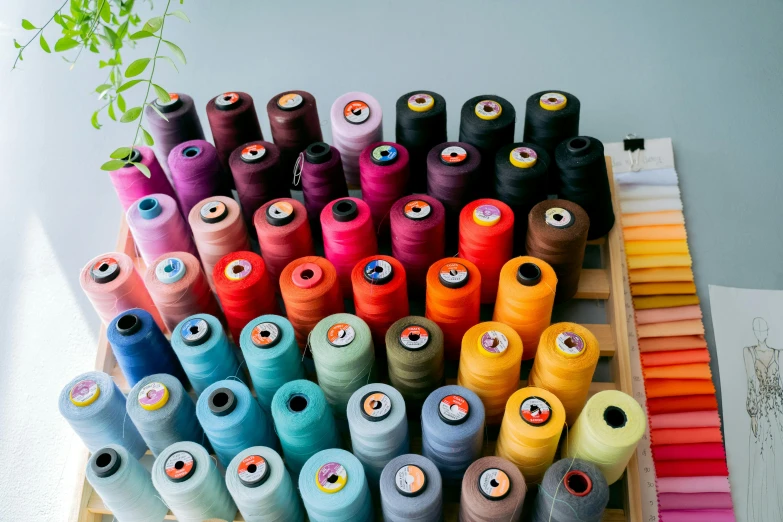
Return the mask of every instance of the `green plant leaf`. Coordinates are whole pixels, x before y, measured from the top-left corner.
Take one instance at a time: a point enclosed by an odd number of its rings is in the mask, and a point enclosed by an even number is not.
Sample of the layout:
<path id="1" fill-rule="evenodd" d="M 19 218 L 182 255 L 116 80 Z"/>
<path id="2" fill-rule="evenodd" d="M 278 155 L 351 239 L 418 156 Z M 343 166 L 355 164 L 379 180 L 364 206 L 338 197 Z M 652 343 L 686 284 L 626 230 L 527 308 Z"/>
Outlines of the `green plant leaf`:
<path id="1" fill-rule="evenodd" d="M 168 61 L 178 73 L 178 69 L 175 63 L 169 56 L 161 55 L 162 56 L 157 56 L 155 59 Z"/>
<path id="2" fill-rule="evenodd" d="M 130 35 L 130 39 L 134 41 L 135 41 L 146 38 L 152 37 L 155 36 L 151 33 L 147 31 L 142 30 L 134 33 Z"/>
<path id="3" fill-rule="evenodd" d="M 121 24 L 117 31 L 117 35 L 121 40 L 125 38 L 126 34 L 127 36 L 129 22 L 127 20 Z"/>
<path id="4" fill-rule="evenodd" d="M 79 46 L 79 42 L 73 39 L 66 36 L 59 39 L 55 44 L 54 50 L 57 52 L 63 52 L 74 48 Z"/>
<path id="5" fill-rule="evenodd" d="M 163 23 L 163 18 L 159 16 L 149 19 L 143 26 L 143 30 L 154 34 L 160 29 Z"/>
<path id="6" fill-rule="evenodd" d="M 131 153 L 131 147 L 119 147 L 108 156 L 113 159 L 123 160 L 129 157 Z"/>
<path id="7" fill-rule="evenodd" d="M 106 0 L 101 4 L 100 16 L 102 20 L 106 23 L 111 23 L 111 8 L 110 3 Z"/>
<path id="8" fill-rule="evenodd" d="M 23 29 L 30 30 L 34 30 L 38 28 L 28 20 L 27 19 L 23 19 L 21 24 Z"/>
<path id="9" fill-rule="evenodd" d="M 41 48 L 47 53 L 51 53 L 51 50 L 46 40 L 45 39 L 43 34 L 41 34 L 39 40 Z"/>
<path id="10" fill-rule="evenodd" d="M 118 94 L 116 99 L 117 105 L 121 112 L 126 112 L 126 103 L 124 99 L 121 94 Z"/>
<path id="11" fill-rule="evenodd" d="M 154 103 L 150 103 L 146 105 L 150 107 L 165 121 L 169 121 L 165 114 L 160 111 Z"/>
<path id="12" fill-rule="evenodd" d="M 126 123 L 131 122 L 139 118 L 142 112 L 142 107 L 134 107 L 129 109 L 124 113 L 120 119 L 121 123 Z"/>
<path id="13" fill-rule="evenodd" d="M 143 127 L 141 127 L 141 128 L 143 139 L 144 144 L 148 146 L 153 146 L 154 144 L 154 140 L 150 133 Z"/>
<path id="14" fill-rule="evenodd" d="M 106 38 L 109 40 L 111 49 L 118 49 L 121 45 L 121 40 L 116 32 L 108 26 L 104 26 L 104 31 Z"/>
<path id="15" fill-rule="evenodd" d="M 113 103 L 110 103 L 107 110 L 107 113 L 109 116 L 113 121 L 117 121 L 113 106 Z"/>
<path id="16" fill-rule="evenodd" d="M 114 159 L 104 163 L 101 167 L 101 170 L 108 171 L 115 171 L 123 168 L 126 162 L 118 159 Z"/>
<path id="17" fill-rule="evenodd" d="M 152 86 L 156 92 L 158 99 L 163 103 L 170 101 L 170 96 L 167 90 L 156 84 L 152 84 Z"/>
<path id="18" fill-rule="evenodd" d="M 13 39 L 14 47 L 18 49 L 22 47 L 22 45 L 15 39 Z"/>
<path id="19" fill-rule="evenodd" d="M 162 40 L 170 49 L 172 52 L 183 64 L 187 63 L 184 53 L 179 46 L 171 42 L 166 40 Z"/>
<path id="20" fill-rule="evenodd" d="M 151 178 L 151 173 L 149 169 L 145 164 L 139 162 L 137 163 L 133 163 L 133 165 L 137 167 L 147 178 Z"/>
<path id="21" fill-rule="evenodd" d="M 137 76 L 143 72 L 146 68 L 150 61 L 150 58 L 140 58 L 131 63 L 128 67 L 125 72 L 125 77 L 132 77 Z"/>
<path id="22" fill-rule="evenodd" d="M 97 48 L 95 44 L 90 44 L 89 49 L 92 52 L 98 54 L 100 53 L 99 49 Z"/>
<path id="23" fill-rule="evenodd" d="M 95 88 L 95 92 L 99 93 L 99 94 L 104 92 L 112 87 L 110 84 L 101 84 Z"/>
<path id="24" fill-rule="evenodd" d="M 91 123 L 92 125 L 95 129 L 100 130 L 102 126 L 99 122 L 98 119 L 99 111 L 95 111 L 92 116 L 91 119 Z"/>
<path id="25" fill-rule="evenodd" d="M 134 79 L 136 80 L 131 80 L 122 84 L 117 90 L 117 94 L 125 91 L 129 89 L 142 82 L 144 82 L 148 80 Z"/>
<path id="26" fill-rule="evenodd" d="M 174 16 L 183 20 L 184 21 L 189 23 L 190 21 L 186 14 L 182 11 L 181 10 L 177 10 L 167 14 L 169 15 L 166 16 Z"/>

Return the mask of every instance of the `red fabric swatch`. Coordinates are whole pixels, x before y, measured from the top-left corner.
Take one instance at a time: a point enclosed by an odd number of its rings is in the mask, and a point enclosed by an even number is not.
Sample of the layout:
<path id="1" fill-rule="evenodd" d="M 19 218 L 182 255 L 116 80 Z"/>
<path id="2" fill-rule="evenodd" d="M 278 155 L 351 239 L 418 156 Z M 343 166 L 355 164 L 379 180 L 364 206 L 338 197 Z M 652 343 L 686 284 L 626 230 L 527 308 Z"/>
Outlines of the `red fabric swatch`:
<path id="1" fill-rule="evenodd" d="M 689 428 L 667 429 L 651 429 L 651 444 L 654 446 L 672 444 L 687 444 L 723 442 L 720 428 L 714 427 L 709 427 L 705 428 Z"/>
<path id="2" fill-rule="evenodd" d="M 721 459 L 719 460 L 690 460 L 668 461 L 656 461 L 655 465 L 657 477 L 674 477 L 691 476 L 695 477 L 702 476 L 728 476 L 728 468 L 725 460 Z"/>
<path id="3" fill-rule="evenodd" d="M 714 395 L 696 395 L 694 396 L 672 397 L 652 398 L 648 399 L 647 404 L 648 411 L 650 415 L 691 411 L 718 410 L 717 400 Z"/>
<path id="4" fill-rule="evenodd" d="M 655 459 L 661 461 L 696 460 L 725 459 L 725 450 L 723 444 L 719 443 L 698 443 L 694 444 L 681 444 L 663 445 L 653 446 L 652 451 Z"/>

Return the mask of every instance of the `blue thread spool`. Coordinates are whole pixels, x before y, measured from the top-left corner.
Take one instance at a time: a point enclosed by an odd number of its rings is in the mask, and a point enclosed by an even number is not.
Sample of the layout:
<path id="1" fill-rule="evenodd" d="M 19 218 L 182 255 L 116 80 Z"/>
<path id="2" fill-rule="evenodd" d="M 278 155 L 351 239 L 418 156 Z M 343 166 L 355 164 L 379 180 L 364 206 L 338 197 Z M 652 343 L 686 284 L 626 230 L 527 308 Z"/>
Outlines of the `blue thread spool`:
<path id="1" fill-rule="evenodd" d="M 369 522 L 373 520 L 372 500 L 364 470 L 360 462 L 353 454 L 341 449 L 327 449 L 315 454 L 306 462 L 301 471 L 298 482 L 301 496 L 311 522 L 335 522 L 340 521 Z"/>

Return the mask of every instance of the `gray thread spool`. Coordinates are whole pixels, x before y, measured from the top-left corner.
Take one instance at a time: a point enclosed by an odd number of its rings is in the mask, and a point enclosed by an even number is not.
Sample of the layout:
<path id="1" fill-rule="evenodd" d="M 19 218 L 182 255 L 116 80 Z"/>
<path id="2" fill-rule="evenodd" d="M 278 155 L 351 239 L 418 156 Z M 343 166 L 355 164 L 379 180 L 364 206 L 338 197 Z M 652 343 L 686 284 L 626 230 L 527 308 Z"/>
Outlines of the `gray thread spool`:
<path id="1" fill-rule="evenodd" d="M 384 521 L 389 522 L 407 522 L 412 520 L 418 522 L 438 522 L 442 520 L 443 488 L 441 476 L 436 466 L 428 459 L 419 455 L 407 454 L 395 458 L 388 462 L 384 468 L 380 478 L 380 491 L 382 512 Z"/>
<path id="2" fill-rule="evenodd" d="M 579 459 L 562 459 L 551 466 L 546 472 L 535 501 L 532 522 L 600 522 L 609 499 L 609 487 L 600 469 L 592 463 Z"/>

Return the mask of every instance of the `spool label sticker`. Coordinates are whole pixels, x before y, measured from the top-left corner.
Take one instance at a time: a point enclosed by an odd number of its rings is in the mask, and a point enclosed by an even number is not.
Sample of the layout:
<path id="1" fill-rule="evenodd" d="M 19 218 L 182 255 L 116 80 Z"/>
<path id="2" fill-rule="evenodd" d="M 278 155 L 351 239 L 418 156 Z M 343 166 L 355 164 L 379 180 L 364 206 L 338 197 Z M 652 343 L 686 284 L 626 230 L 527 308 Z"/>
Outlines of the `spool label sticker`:
<path id="1" fill-rule="evenodd" d="M 467 267 L 461 263 L 451 262 L 442 266 L 439 273 L 439 278 L 444 284 L 451 285 L 459 285 L 463 284 L 467 281 L 469 274 Z"/>
<path id="2" fill-rule="evenodd" d="M 566 106 L 567 102 L 567 98 L 561 93 L 550 92 L 543 94 L 540 98 L 540 105 L 542 109 L 553 111 L 561 110 Z"/>
<path id="3" fill-rule="evenodd" d="M 251 332 L 251 340 L 256 347 L 267 348 L 274 346 L 278 341 L 280 337 L 280 330 L 276 324 L 268 322 L 264 322 L 256 325 Z"/>
<path id="4" fill-rule="evenodd" d="M 266 477 L 268 470 L 268 465 L 266 460 L 260 455 L 250 455 L 241 461 L 237 469 L 237 475 L 242 482 L 249 483 L 256 483 L 261 481 Z"/>
<path id="5" fill-rule="evenodd" d="M 476 224 L 483 226 L 492 226 L 498 223 L 501 218 L 501 212 L 499 208 L 490 204 L 485 204 L 477 207 L 473 213 L 473 219 Z"/>
<path id="6" fill-rule="evenodd" d="M 250 275 L 252 271 L 252 266 L 250 262 L 244 259 L 238 259 L 229 263 L 224 270 L 224 274 L 227 279 L 231 281 L 239 281 Z"/>
<path id="7" fill-rule="evenodd" d="M 242 149 L 241 155 L 241 159 L 246 162 L 259 160 L 264 157 L 266 153 L 266 149 L 263 145 L 257 144 L 252 144 Z"/>
<path id="8" fill-rule="evenodd" d="M 329 462 L 320 467 L 317 472 L 315 477 L 316 485 L 323 492 L 331 494 L 338 492 L 347 484 L 347 470 L 341 464 L 334 462 Z"/>
<path id="9" fill-rule="evenodd" d="M 420 493 L 424 489 L 426 482 L 426 476 L 423 470 L 419 467 L 415 465 L 406 465 L 399 469 L 395 475 L 395 484 L 398 491 L 405 496 L 414 496 Z"/>
<path id="10" fill-rule="evenodd" d="M 389 145 L 383 145 L 376 147 L 372 150 L 371 157 L 374 163 L 379 164 L 388 164 L 393 162 L 397 159 L 398 151 L 396 147 Z"/>
<path id="11" fill-rule="evenodd" d="M 541 426 L 546 424 L 552 416 L 551 407 L 547 401 L 539 397 L 528 397 L 523 401 L 520 407 L 520 417 L 528 424 L 534 426 Z"/>
<path id="12" fill-rule="evenodd" d="M 94 263 L 91 269 L 91 276 L 93 280 L 99 283 L 104 283 L 109 282 L 116 278 L 119 274 L 120 268 L 118 261 L 112 257 L 104 257 Z"/>
<path id="13" fill-rule="evenodd" d="M 584 341 L 580 336 L 573 332 L 568 331 L 560 333 L 556 339 L 556 345 L 565 354 L 572 356 L 580 355 L 584 351 L 585 347 Z"/>
<path id="14" fill-rule="evenodd" d="M 189 320 L 183 324 L 180 330 L 180 334 L 184 342 L 189 345 L 197 343 L 208 335 L 208 323 L 203 318 L 195 318 Z"/>
<path id="15" fill-rule="evenodd" d="M 368 104 L 362 101 L 357 100 L 348 103 L 344 108 L 344 117 L 349 123 L 356 124 L 361 124 L 368 120 L 370 116 L 370 108 Z"/>
<path id="16" fill-rule="evenodd" d="M 169 456 L 165 463 L 165 472 L 167 476 L 173 480 L 178 480 L 187 477 L 192 471 L 194 467 L 194 461 L 193 457 L 189 452 L 183 451 L 178 451 Z"/>
<path id="17" fill-rule="evenodd" d="M 72 388 L 70 392 L 70 399 L 73 404 L 80 407 L 88 406 L 96 400 L 100 394 L 100 389 L 97 382 L 90 379 L 86 379 L 76 383 Z"/>
<path id="18" fill-rule="evenodd" d="M 511 485 L 508 475 L 502 470 L 495 468 L 491 468 L 484 471 L 479 478 L 479 489 L 483 496 L 491 500 L 499 500 L 505 497 L 509 492 Z"/>
<path id="19" fill-rule="evenodd" d="M 339 347 L 343 347 L 349 345 L 354 339 L 356 334 L 354 328 L 350 325 L 346 323 L 337 323 L 330 327 L 327 333 L 327 340 L 332 346 Z"/>
<path id="20" fill-rule="evenodd" d="M 461 396 L 457 395 L 449 395 L 440 400 L 439 406 L 439 414 L 442 420 L 450 424 L 457 424 L 463 422 L 469 414 L 470 410 L 469 402 Z"/>
<path id="21" fill-rule="evenodd" d="M 399 342 L 405 349 L 413 351 L 422 349 L 429 343 L 429 334 L 428 330 L 421 326 L 416 325 L 412 325 L 407 327 L 401 332 Z"/>
<path id="22" fill-rule="evenodd" d="M 428 217 L 432 211 L 432 207 L 426 202 L 422 200 L 414 200 L 407 203 L 404 207 L 404 214 L 408 219 L 419 220 Z"/>
<path id="23" fill-rule="evenodd" d="M 279 107 L 284 110 L 291 110 L 296 108 L 303 103 L 303 97 L 296 93 L 287 93 L 279 98 L 277 101 Z"/>
<path id="24" fill-rule="evenodd" d="M 215 98 L 215 102 L 216 106 L 224 108 L 228 107 L 239 102 L 240 100 L 239 94 L 235 92 L 225 92 Z"/>
<path id="25" fill-rule="evenodd" d="M 382 420 L 388 416 L 392 407 L 392 403 L 390 397 L 381 392 L 374 392 L 367 395 L 363 398 L 361 406 L 363 415 L 369 420 L 374 421 L 378 421 Z"/>
<path id="26" fill-rule="evenodd" d="M 502 332 L 491 330 L 486 332 L 480 337 L 479 342 L 480 347 L 482 348 L 487 355 L 497 355 L 501 354 L 507 350 L 509 345 L 508 339 Z"/>
<path id="27" fill-rule="evenodd" d="M 294 208 L 292 204 L 286 201 L 280 201 L 273 204 L 269 206 L 269 213 L 275 218 L 284 219 L 290 216 L 294 213 Z"/>
<path id="28" fill-rule="evenodd" d="M 372 284 L 376 284 L 389 281 L 393 274 L 393 270 L 391 264 L 384 260 L 373 260 L 366 264 L 364 270 L 365 279 Z"/>
<path id="29" fill-rule="evenodd" d="M 511 150 L 509 161 L 510 159 L 511 164 L 519 168 L 529 168 L 534 166 L 537 162 L 537 153 L 532 149 L 528 147 L 518 147 Z"/>
<path id="30" fill-rule="evenodd" d="M 409 97 L 407 102 L 410 110 L 417 112 L 424 112 L 428 111 L 434 107 L 435 100 L 431 95 L 420 93 Z"/>
<path id="31" fill-rule="evenodd" d="M 567 228 L 574 224 L 573 216 L 570 211 L 560 207 L 553 207 L 545 211 L 545 224 L 558 228 Z"/>
<path id="32" fill-rule="evenodd" d="M 141 407 L 147 410 L 157 410 L 166 404 L 169 396 L 169 393 L 165 385 L 159 382 L 151 382 L 142 387 L 138 394 L 137 399 Z"/>
<path id="33" fill-rule="evenodd" d="M 467 159 L 467 151 L 463 147 L 455 146 L 450 146 L 445 148 L 441 151 L 440 158 L 443 163 L 450 164 L 457 164 L 461 163 Z"/>
<path id="34" fill-rule="evenodd" d="M 216 200 L 205 203 L 200 210 L 200 215 L 202 220 L 208 223 L 214 223 L 222 220 L 228 214 L 228 207 L 222 202 Z"/>
<path id="35" fill-rule="evenodd" d="M 168 107 L 175 104 L 179 101 L 179 95 L 176 93 L 169 93 L 169 100 L 161 102 L 160 98 L 156 98 L 154 102 L 156 106 L 161 107 Z"/>
<path id="36" fill-rule="evenodd" d="M 498 102 L 491 100 L 482 100 L 475 107 L 475 113 L 480 119 L 487 120 L 493 120 L 498 118 L 502 112 L 502 106 Z"/>
<path id="37" fill-rule="evenodd" d="M 182 279 L 187 269 L 181 259 L 177 258 L 167 258 L 159 263 L 156 267 L 155 272 L 156 278 L 161 282 L 165 284 L 172 284 Z"/>

